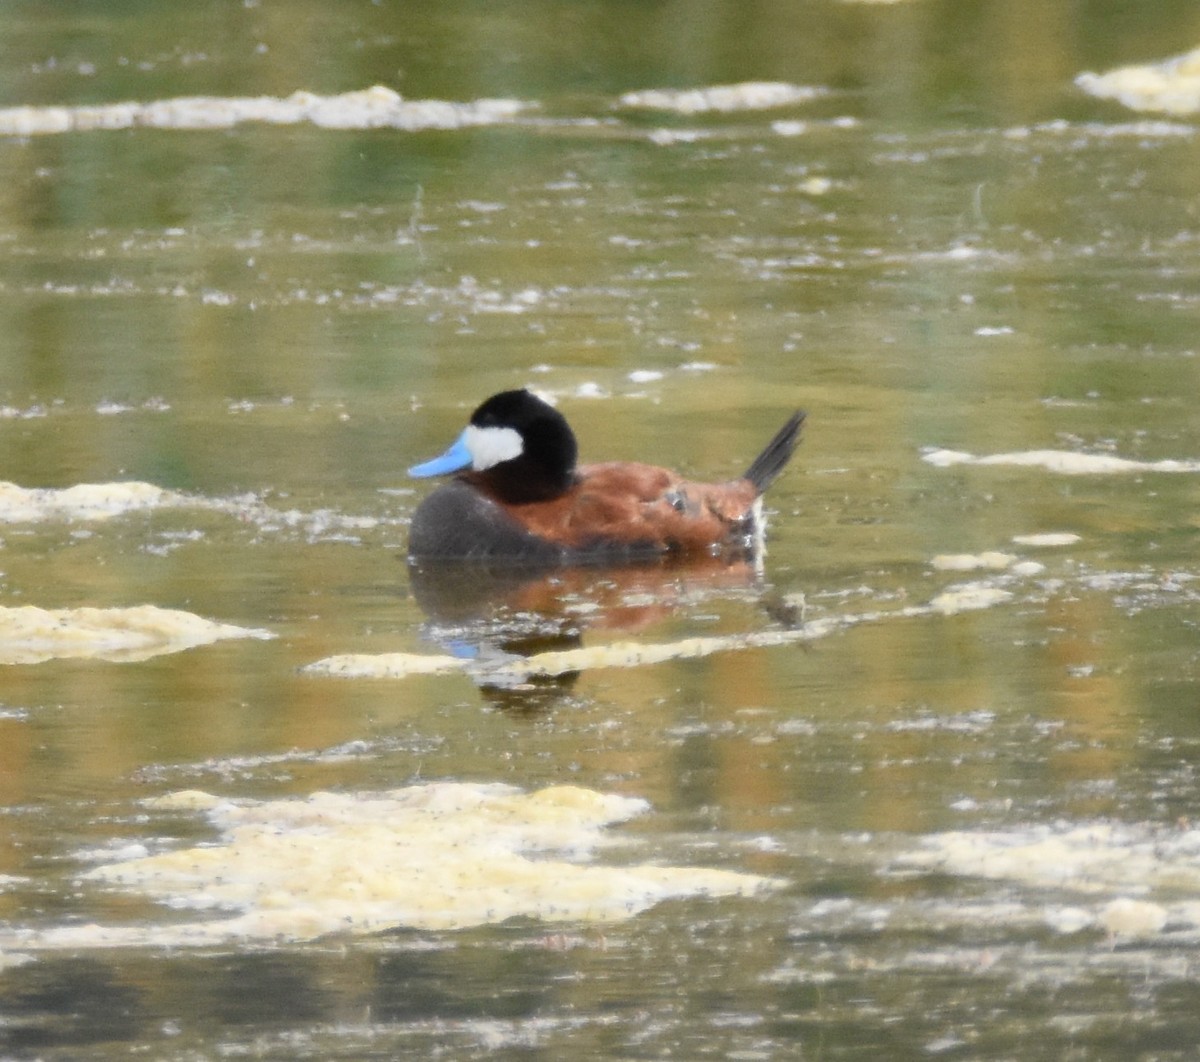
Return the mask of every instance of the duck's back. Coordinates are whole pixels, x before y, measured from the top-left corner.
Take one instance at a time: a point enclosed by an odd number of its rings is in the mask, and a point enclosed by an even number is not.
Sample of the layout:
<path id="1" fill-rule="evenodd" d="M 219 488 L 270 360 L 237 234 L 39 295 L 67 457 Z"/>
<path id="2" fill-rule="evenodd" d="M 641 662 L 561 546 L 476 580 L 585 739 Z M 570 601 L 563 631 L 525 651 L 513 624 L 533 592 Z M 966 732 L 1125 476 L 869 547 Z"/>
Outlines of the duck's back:
<path id="1" fill-rule="evenodd" d="M 707 550 L 724 544 L 750 516 L 755 494 L 751 485 L 741 480 L 719 485 L 690 483 L 669 470 L 651 465 L 624 462 L 582 466 L 576 486 L 561 498 L 527 507 L 518 516 L 523 526 L 538 538 L 561 542 L 573 551 L 588 553 L 612 549 L 645 554 Z"/>

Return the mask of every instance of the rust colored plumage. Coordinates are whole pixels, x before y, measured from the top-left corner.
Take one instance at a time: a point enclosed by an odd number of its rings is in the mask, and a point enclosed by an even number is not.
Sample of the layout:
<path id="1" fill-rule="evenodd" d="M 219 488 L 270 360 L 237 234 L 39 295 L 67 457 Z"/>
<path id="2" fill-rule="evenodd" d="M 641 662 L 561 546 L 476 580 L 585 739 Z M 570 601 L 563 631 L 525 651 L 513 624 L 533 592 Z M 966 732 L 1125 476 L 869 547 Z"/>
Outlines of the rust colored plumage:
<path id="1" fill-rule="evenodd" d="M 706 551 L 750 531 L 757 492 L 750 480 L 740 479 L 719 485 L 688 482 L 666 468 L 639 463 L 615 462 L 581 466 L 575 483 L 567 492 L 552 500 L 508 506 L 490 493 L 486 480 L 470 472 L 463 477 L 487 497 L 504 508 L 504 513 L 527 533 L 570 550 L 588 553 L 614 545 L 638 552 Z"/>

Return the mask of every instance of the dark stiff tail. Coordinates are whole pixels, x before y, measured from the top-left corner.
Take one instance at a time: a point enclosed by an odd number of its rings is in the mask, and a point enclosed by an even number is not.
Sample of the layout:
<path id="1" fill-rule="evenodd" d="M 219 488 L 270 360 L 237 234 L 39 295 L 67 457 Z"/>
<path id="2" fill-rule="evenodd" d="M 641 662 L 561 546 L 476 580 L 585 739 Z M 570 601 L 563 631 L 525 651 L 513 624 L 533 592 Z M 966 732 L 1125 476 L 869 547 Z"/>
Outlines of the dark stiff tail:
<path id="1" fill-rule="evenodd" d="M 753 484 L 758 495 L 762 495 L 783 470 L 790 459 L 798 443 L 801 428 L 806 415 L 804 411 L 796 411 L 751 464 L 744 474 L 744 478 Z"/>

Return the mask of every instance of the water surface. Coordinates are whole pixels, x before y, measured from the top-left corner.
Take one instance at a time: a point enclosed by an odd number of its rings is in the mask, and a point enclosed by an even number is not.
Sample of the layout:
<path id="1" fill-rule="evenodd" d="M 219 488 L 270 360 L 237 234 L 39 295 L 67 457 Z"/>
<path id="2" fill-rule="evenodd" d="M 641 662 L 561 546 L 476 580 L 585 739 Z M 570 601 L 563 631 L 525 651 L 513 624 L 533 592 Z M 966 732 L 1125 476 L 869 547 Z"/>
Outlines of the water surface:
<path id="1" fill-rule="evenodd" d="M 1064 5 L 814 3 L 797 6 L 452 5 L 421 14 L 384 4 L 193 6 L 166 17 L 141 4 L 84 17 L 17 4 L 4 18 L 0 103 L 27 124 L 0 139 L 0 438 L 14 492 L 0 493 L 0 607 L 49 610 L 8 616 L 0 691 L 0 1053 L 14 1057 L 273 1057 L 602 1057 L 1185 1058 L 1195 1046 L 1200 834 L 1196 833 L 1197 363 L 1196 119 L 1131 112 L 1076 88 L 1078 73 L 1186 53 L 1200 29 L 1189 3 L 1123 14 Z M 589 459 L 653 459 L 710 480 L 736 476 L 794 407 L 810 412 L 802 450 L 770 494 L 771 546 L 762 564 L 574 572 L 515 584 L 502 575 L 478 598 L 415 578 L 404 561 L 407 521 L 425 489 L 402 469 L 441 450 L 491 392 L 528 384 L 557 398 Z M 155 892 L 129 870 L 146 856 L 234 849 L 229 815 L 263 815 L 284 838 L 307 841 L 290 812 L 458 782 L 523 794 L 574 786 L 628 812 L 550 840 L 527 824 L 526 854 L 595 882 L 669 866 L 698 874 L 672 895 L 559 919 L 546 901 L 456 925 L 287 922 L 320 860 L 298 857 L 292 881 L 214 910 L 204 881 Z M 70 626 L 89 608 L 123 631 L 152 605 L 220 638 L 186 649 L 158 626 L 149 645 L 97 645 Z M 330 676 L 312 664 L 349 654 L 463 661 L 401 676 Z M 566 673 L 530 674 L 502 664 L 571 651 Z M 281 914 L 272 931 L 219 929 L 249 911 Z M 238 102 L 263 97 L 269 118 L 233 119 Z M 132 101 L 150 109 L 125 122 L 109 107 Z"/>

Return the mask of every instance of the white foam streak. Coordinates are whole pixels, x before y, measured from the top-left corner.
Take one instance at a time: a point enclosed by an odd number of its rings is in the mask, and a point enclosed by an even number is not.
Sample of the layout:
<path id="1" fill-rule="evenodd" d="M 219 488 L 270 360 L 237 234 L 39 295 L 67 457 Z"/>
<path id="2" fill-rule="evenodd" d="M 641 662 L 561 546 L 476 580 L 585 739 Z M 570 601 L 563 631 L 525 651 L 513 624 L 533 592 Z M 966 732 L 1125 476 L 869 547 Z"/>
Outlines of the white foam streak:
<path id="1" fill-rule="evenodd" d="M 530 105 L 514 99 L 484 99 L 467 102 L 435 100 L 407 100 L 388 87 L 376 85 L 368 89 L 327 96 L 301 90 L 286 97 L 183 97 L 143 102 L 125 102 L 79 106 L 25 106 L 0 109 L 0 135 L 30 136 L 139 127 L 180 130 L 226 129 L 245 123 L 288 125 L 308 123 L 327 129 L 360 129 L 389 128 L 401 130 L 450 129 L 498 124 L 512 120 Z"/>
<path id="2" fill-rule="evenodd" d="M 1081 536 L 1072 532 L 1041 532 L 1013 536 L 1012 540 L 1015 544 L 1033 547 L 1058 547 L 1072 545 L 1081 541 Z"/>
<path id="3" fill-rule="evenodd" d="M 0 482 L 0 524 L 23 524 L 59 521 L 70 522 L 95 522 L 135 513 L 163 510 L 197 510 L 221 513 L 251 522 L 264 531 L 301 530 L 314 539 L 329 540 L 344 536 L 344 532 L 374 528 L 383 521 L 373 517 L 350 516 L 326 509 L 311 511 L 274 509 L 252 496 L 212 498 L 173 491 L 140 481 L 80 484 L 65 488 L 25 488 L 12 483 Z"/>
<path id="4" fill-rule="evenodd" d="M 693 637 L 665 643 L 617 642 L 599 646 L 482 660 L 454 656 L 400 652 L 377 654 L 352 653 L 329 656 L 307 665 L 301 670 L 312 675 L 344 678 L 400 679 L 415 675 L 461 671 L 485 683 L 502 684 L 535 676 L 555 676 L 585 670 L 640 667 L 676 660 L 701 658 L 719 653 L 781 647 L 813 641 L 862 624 L 939 615 L 947 616 L 994 607 L 1013 599 L 1013 592 L 983 583 L 968 583 L 949 588 L 933 598 L 927 605 L 849 615 L 824 617 L 792 628 L 727 635 Z"/>
<path id="5" fill-rule="evenodd" d="M 1036 888 L 1057 888 L 1086 897 L 1111 898 L 1095 907 L 1048 908 L 1046 922 L 1064 934 L 1096 926 L 1113 936 L 1142 937 L 1162 933 L 1170 920 L 1193 925 L 1200 924 L 1200 906 L 1193 901 L 1165 905 L 1152 898 L 1158 892 L 1170 898 L 1200 890 L 1200 829 L 1162 829 L 1116 823 L 1096 823 L 1084 825 L 1039 825 L 1000 831 L 954 831 L 922 837 L 919 847 L 896 858 L 895 867 L 1014 882 Z"/>
<path id="6" fill-rule="evenodd" d="M 1021 451 L 980 456 L 969 453 L 944 449 L 936 449 L 923 454 L 921 459 L 935 467 L 944 468 L 958 465 L 1005 466 L 1037 468 L 1063 475 L 1102 475 L 1146 472 L 1165 473 L 1200 473 L 1200 461 L 1168 459 L 1156 461 L 1145 461 L 1104 454 L 1091 454 L 1054 450 Z"/>
<path id="7" fill-rule="evenodd" d="M 330 95 L 301 90 L 286 96 L 196 96 L 78 105 L 31 105 L 0 108 L 0 136 L 30 137 L 93 131 L 144 128 L 167 130 L 224 130 L 247 124 L 278 125 L 307 124 L 330 130 L 394 129 L 403 131 L 452 130 L 509 124 L 522 119 L 543 129 L 559 124 L 569 128 L 597 126 L 593 118 L 529 118 L 539 105 L 533 101 L 504 98 L 486 98 L 468 101 L 405 98 L 387 86 L 377 85 L 365 89 Z M 699 116 L 762 111 L 804 104 L 828 93 L 826 88 L 782 82 L 756 81 L 735 84 L 629 91 L 609 104 L 619 109 Z M 710 135 L 706 130 L 664 130 L 648 133 L 655 142 L 670 143 L 700 139 Z M 789 136 L 803 131 L 802 124 L 783 123 L 776 131 Z"/>
<path id="8" fill-rule="evenodd" d="M 747 82 L 736 84 L 686 89 L 652 89 L 627 92 L 620 97 L 620 104 L 628 108 L 656 110 L 688 115 L 716 112 L 723 113 L 769 109 L 809 102 L 824 93 L 822 89 L 781 82 Z"/>

